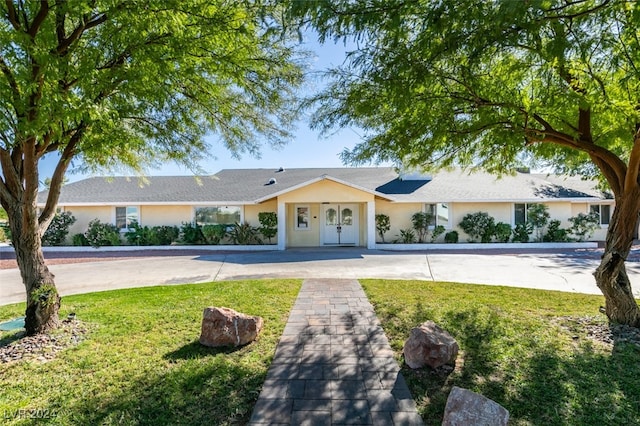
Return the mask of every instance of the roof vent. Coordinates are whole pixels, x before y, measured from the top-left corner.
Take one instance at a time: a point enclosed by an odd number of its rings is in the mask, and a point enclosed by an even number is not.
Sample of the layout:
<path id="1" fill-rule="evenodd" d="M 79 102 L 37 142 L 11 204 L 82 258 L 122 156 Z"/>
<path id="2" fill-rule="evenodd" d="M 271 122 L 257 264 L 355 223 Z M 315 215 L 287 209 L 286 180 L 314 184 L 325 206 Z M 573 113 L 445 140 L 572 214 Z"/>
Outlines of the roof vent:
<path id="1" fill-rule="evenodd" d="M 277 183 L 277 180 L 274 178 L 270 178 L 266 185 L 273 185 Z"/>
<path id="2" fill-rule="evenodd" d="M 279 172 L 283 172 L 286 170 L 282 167 L 281 167 L 276 171 Z"/>

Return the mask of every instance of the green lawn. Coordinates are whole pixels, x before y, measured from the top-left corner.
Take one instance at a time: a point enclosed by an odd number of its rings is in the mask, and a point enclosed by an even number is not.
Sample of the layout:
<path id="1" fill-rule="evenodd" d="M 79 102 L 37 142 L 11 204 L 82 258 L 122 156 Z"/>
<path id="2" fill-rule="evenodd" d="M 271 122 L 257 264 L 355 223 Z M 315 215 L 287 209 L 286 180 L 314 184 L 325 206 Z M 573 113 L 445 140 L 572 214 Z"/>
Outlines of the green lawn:
<path id="1" fill-rule="evenodd" d="M 55 360 L 45 363 L 34 361 L 0 364 L 0 424 L 10 423 L 17 410 L 24 410 L 22 416 L 56 413 L 57 417 L 50 423 L 70 425 L 127 424 L 169 425 L 205 425 L 245 424 L 250 416 L 290 310 L 298 293 L 301 282 L 296 280 L 255 280 L 250 281 L 155 287 L 106 292 L 63 298 L 63 316 L 75 311 L 77 318 L 89 324 L 90 332 L 85 341 L 59 354 Z M 265 326 L 257 342 L 239 349 L 222 350 L 202 347 L 198 342 L 203 308 L 208 306 L 224 306 L 264 318 Z M 8 319 L 22 314 L 25 305 L 0 306 L 0 319 Z M 34 420 L 22 420 L 25 425 Z"/>
<path id="2" fill-rule="evenodd" d="M 83 343 L 60 352 L 54 360 L 44 363 L 34 360 L 0 365 L 0 423 L 37 424 L 36 420 L 12 418 L 15 412 L 57 414 L 49 423 L 70 425 L 85 424 L 145 424 L 154 425 L 243 424 L 247 423 L 301 282 L 296 280 L 254 280 L 248 281 L 143 288 L 64 297 L 62 317 L 73 311 L 90 330 Z M 456 368 L 452 372 L 412 371 L 403 365 L 403 372 L 427 424 L 440 424 L 449 390 L 455 385 L 471 389 L 499 402 L 510 411 L 513 425 L 603 425 L 640 424 L 640 348 L 624 342 L 607 347 L 586 337 L 583 327 L 566 328 L 574 323 L 557 317 L 594 317 L 593 322 L 604 322 L 604 317 L 597 312 L 603 297 L 511 288 L 413 281 L 362 280 L 400 362 L 402 346 L 411 328 L 431 319 L 455 336 L 461 349 Z M 219 350 L 202 347 L 198 342 L 203 307 L 224 306 L 265 318 L 265 328 L 256 343 L 236 350 Z M 24 305 L 0 306 L 0 321 L 22 315 Z M 12 333 L 4 333 L 0 339 L 11 340 Z"/>
<path id="3" fill-rule="evenodd" d="M 606 318 L 597 311 L 604 302 L 603 297 L 502 287 L 416 281 L 362 280 L 362 284 L 371 301 L 400 361 L 403 344 L 411 328 L 432 319 L 456 338 L 461 350 L 455 370 L 449 374 L 423 370 L 413 371 L 405 365 L 402 370 L 426 424 L 441 424 L 447 396 L 452 386 L 468 388 L 496 401 L 509 410 L 512 425 L 623 425 L 640 424 L 640 348 L 634 344 L 620 342 L 608 346 L 587 338 L 583 327 L 575 327 L 570 319 L 558 320 L 557 317 L 593 317 L 593 323 L 604 323 Z"/>

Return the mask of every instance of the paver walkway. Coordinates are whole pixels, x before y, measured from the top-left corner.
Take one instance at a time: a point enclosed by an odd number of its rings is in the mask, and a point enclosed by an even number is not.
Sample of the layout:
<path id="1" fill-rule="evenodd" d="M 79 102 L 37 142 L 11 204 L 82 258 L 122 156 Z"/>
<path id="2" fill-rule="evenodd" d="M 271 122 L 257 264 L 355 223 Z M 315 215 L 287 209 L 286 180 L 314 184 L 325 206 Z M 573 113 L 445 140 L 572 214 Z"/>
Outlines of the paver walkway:
<path id="1" fill-rule="evenodd" d="M 369 301 L 357 280 L 307 279 L 303 284 L 278 345 L 274 359 L 251 418 L 250 425 L 339 425 L 343 424 L 386 425 L 423 425 L 422 420 L 417 413 L 414 401 L 395 361 L 392 350 Z"/>

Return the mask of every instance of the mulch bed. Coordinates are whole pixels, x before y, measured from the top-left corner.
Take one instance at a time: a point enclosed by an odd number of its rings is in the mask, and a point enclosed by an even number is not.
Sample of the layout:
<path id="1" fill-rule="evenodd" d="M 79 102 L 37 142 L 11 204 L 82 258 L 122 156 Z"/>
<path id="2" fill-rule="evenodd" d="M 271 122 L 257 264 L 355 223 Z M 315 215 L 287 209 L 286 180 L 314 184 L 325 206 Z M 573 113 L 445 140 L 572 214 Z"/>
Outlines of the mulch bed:
<path id="1" fill-rule="evenodd" d="M 32 360 L 43 363 L 54 359 L 60 351 L 76 345 L 85 340 L 88 330 L 87 325 L 74 318 L 68 318 L 60 322 L 61 326 L 49 334 L 40 334 L 32 336 L 26 336 L 24 331 L 12 334 L 0 340 L 0 364 L 14 362 L 24 360 Z"/>

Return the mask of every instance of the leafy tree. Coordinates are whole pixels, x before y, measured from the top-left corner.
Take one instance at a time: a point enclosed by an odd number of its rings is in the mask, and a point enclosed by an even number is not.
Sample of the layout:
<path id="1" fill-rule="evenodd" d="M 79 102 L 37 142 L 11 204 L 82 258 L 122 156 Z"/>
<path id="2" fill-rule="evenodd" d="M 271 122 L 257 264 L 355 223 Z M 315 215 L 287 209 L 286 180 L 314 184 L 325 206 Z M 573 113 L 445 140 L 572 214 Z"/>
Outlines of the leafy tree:
<path id="1" fill-rule="evenodd" d="M 212 148 L 203 137 L 212 133 L 218 135 L 220 143 L 237 155 L 246 152 L 256 154 L 261 140 L 277 145 L 286 141 L 296 111 L 295 90 L 303 77 L 299 57 L 281 21 L 283 3 L 266 0 L 240 1 L 218 0 L 5 0 L 0 5 L 0 204 L 6 210 L 27 295 L 26 330 L 28 334 L 48 331 L 58 324 L 59 299 L 52 275 L 44 263 L 40 239 L 53 217 L 65 173 L 72 163 L 87 169 L 124 170 L 138 172 L 163 161 L 175 161 L 197 170 L 197 161 L 207 156 Z M 36 207 L 39 181 L 38 163 L 49 155 L 58 160 L 51 178 L 44 208 L 39 213 Z"/>
<path id="2" fill-rule="evenodd" d="M 531 226 L 533 230 L 536 234 L 536 241 L 540 242 L 543 241 L 544 232 L 545 228 L 549 222 L 550 216 L 548 210 L 548 206 L 540 203 L 535 203 L 527 205 L 527 221 Z"/>
<path id="3" fill-rule="evenodd" d="M 277 233 L 277 214 L 274 212 L 261 212 L 258 214 L 258 218 L 261 225 L 260 230 L 261 234 L 271 243 L 271 238 L 275 237 Z"/>
<path id="4" fill-rule="evenodd" d="M 606 301 L 606 313 L 611 321 L 640 327 L 640 313 L 624 265 L 637 231 L 640 208 L 640 108 L 638 93 L 640 86 L 640 2 L 617 0 L 480 1 L 472 0 L 414 1 L 398 0 L 292 2 L 291 15 L 309 22 L 322 38 L 356 40 L 355 47 L 344 64 L 330 74 L 334 78 L 326 90 L 313 99 L 318 105 L 314 126 L 327 130 L 337 126 L 356 126 L 364 130 L 364 141 L 342 155 L 350 163 L 393 160 L 406 166 L 479 168 L 502 174 L 523 165 L 553 165 L 556 171 L 601 178 L 614 194 L 616 205 L 607 233 L 604 255 L 594 275 Z"/>
<path id="5" fill-rule="evenodd" d="M 375 222 L 376 230 L 381 239 L 382 243 L 385 242 L 384 238 L 384 234 L 389 231 L 391 227 L 390 224 L 390 219 L 388 215 L 382 214 L 375 214 Z"/>
<path id="6" fill-rule="evenodd" d="M 426 236 L 428 232 L 430 224 L 434 216 L 429 212 L 417 212 L 412 215 L 411 221 L 412 220 L 413 229 L 416 231 L 418 242 L 422 243 L 426 242 Z"/>

